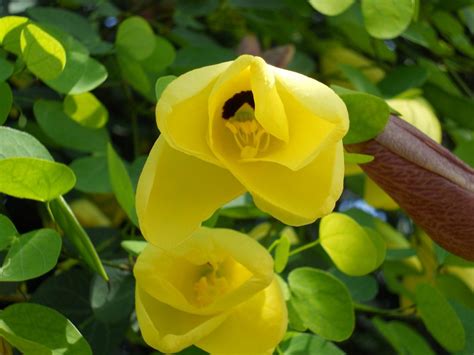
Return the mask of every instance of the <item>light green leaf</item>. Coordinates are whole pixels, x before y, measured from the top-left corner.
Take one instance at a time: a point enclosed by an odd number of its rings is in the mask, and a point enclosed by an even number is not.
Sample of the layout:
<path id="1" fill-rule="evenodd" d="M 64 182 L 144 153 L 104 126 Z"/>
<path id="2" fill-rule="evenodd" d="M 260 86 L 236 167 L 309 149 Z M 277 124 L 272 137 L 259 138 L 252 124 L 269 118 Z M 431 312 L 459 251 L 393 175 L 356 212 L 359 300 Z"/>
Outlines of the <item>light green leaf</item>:
<path id="1" fill-rule="evenodd" d="M 434 352 L 422 336 L 409 326 L 404 323 L 397 321 L 386 322 L 378 318 L 374 318 L 373 323 L 379 332 L 384 336 L 397 352 L 398 354 L 415 355 L 434 355 Z"/>
<path id="2" fill-rule="evenodd" d="M 29 70 L 43 80 L 50 80 L 58 77 L 65 67 L 66 61 L 66 54 L 62 44 L 40 27 L 33 24 L 27 24 L 23 29 L 21 33 L 20 42 L 22 57 L 26 64 Z"/>
<path id="3" fill-rule="evenodd" d="M 163 92 L 166 88 L 176 77 L 177 76 L 171 75 L 167 75 L 169 76 L 164 76 L 159 78 L 156 82 L 155 87 L 155 93 L 156 99 L 158 102 Z"/>
<path id="4" fill-rule="evenodd" d="M 138 221 L 135 209 L 135 192 L 126 168 L 121 159 L 109 143 L 107 150 L 107 156 L 109 176 L 110 181 L 117 200 L 122 208 L 127 214 L 131 221 L 136 225 L 138 225 Z"/>
<path id="5" fill-rule="evenodd" d="M 47 307 L 29 303 L 20 303 L 9 306 L 0 313 L 0 335 L 21 352 L 26 354 L 45 355 L 68 354 L 93 355 L 87 342 L 82 336 L 75 326 L 66 318 L 56 311 Z"/>
<path id="6" fill-rule="evenodd" d="M 36 138 L 29 134 L 9 127 L 0 127 L 0 159 L 16 157 L 33 157 L 52 161 L 53 159 L 47 150 Z"/>
<path id="7" fill-rule="evenodd" d="M 3 262 L 3 266 L 0 269 L 0 281 L 23 281 L 35 278 L 44 274 L 53 269 L 57 262 L 61 249 L 62 242 L 60 237 L 57 232 L 51 229 L 42 229 L 30 232 L 19 237 L 14 237 L 10 248 Z"/>
<path id="8" fill-rule="evenodd" d="M 125 54 L 117 57 L 117 58 L 123 78 L 137 91 L 150 100 L 154 100 L 154 95 L 152 87 L 152 83 L 149 78 L 146 72 L 139 62 L 135 60 L 131 57 Z"/>
<path id="9" fill-rule="evenodd" d="M 371 241 L 375 248 L 377 257 L 376 262 L 377 267 L 381 265 L 385 258 L 386 252 L 386 244 L 384 239 L 375 229 L 368 227 L 363 227 L 365 231 L 371 240 Z"/>
<path id="10" fill-rule="evenodd" d="M 63 231 L 65 235 L 72 243 L 81 257 L 88 266 L 106 280 L 108 280 L 108 276 L 96 251 L 89 237 L 78 221 L 71 209 L 63 197 L 59 197 L 59 198 L 52 200 L 49 204 L 54 220 Z"/>
<path id="11" fill-rule="evenodd" d="M 314 9 L 320 12 L 325 15 L 330 16 L 334 16 L 339 14 L 343 12 L 353 4 L 355 0 L 309 0 L 309 2 Z"/>
<path id="12" fill-rule="evenodd" d="M 275 272 L 280 273 L 284 270 L 287 264 L 289 256 L 290 246 L 290 241 L 287 235 L 288 234 L 282 233 L 281 235 L 275 251 L 274 264 Z"/>
<path id="13" fill-rule="evenodd" d="M 66 193 L 74 187 L 75 181 L 74 173 L 66 165 L 42 159 L 25 157 L 16 157 L 0 160 L 0 171 L 3 171 L 0 175 L 0 192 L 16 197 L 31 199 L 44 202 L 49 201 L 57 197 Z"/>
<path id="14" fill-rule="evenodd" d="M 369 275 L 361 276 L 349 276 L 341 272 L 335 268 L 331 268 L 329 272 L 336 277 L 345 284 L 349 291 L 353 300 L 357 302 L 365 302 L 370 301 L 377 295 L 378 289 L 378 285 L 376 280 L 373 276 Z"/>
<path id="15" fill-rule="evenodd" d="M 98 129 L 90 129 L 79 124 L 67 116 L 63 111 L 62 103 L 56 101 L 38 100 L 34 105 L 34 114 L 42 130 L 54 141 L 58 144 L 64 147 L 80 151 L 91 152 L 100 152 L 104 151 L 108 140 L 108 136 L 107 132 L 104 128 Z"/>
<path id="16" fill-rule="evenodd" d="M 390 114 L 390 108 L 384 100 L 375 96 L 369 94 L 351 91 L 343 88 L 333 87 L 346 105 L 349 114 L 350 124 L 350 128 L 343 140 L 344 144 L 351 144 L 366 141 L 376 136 L 383 131 L 388 121 Z"/>
<path id="17" fill-rule="evenodd" d="M 320 270 L 305 267 L 296 269 L 291 272 L 288 279 L 290 288 L 294 297 L 292 298 L 294 306 L 304 323 L 310 330 L 328 340 L 341 341 L 350 337 L 354 329 L 355 323 L 354 311 L 352 301 L 349 292 L 342 282 L 338 280 L 333 276 Z"/>
<path id="18" fill-rule="evenodd" d="M 385 254 L 385 246 L 384 242 L 380 237 L 376 237 L 376 231 L 373 237 L 368 234 L 373 232 L 360 226 L 357 222 L 347 215 L 340 213 L 333 213 L 322 218 L 320 225 L 320 237 L 321 245 L 331 258 L 338 269 L 351 276 L 359 276 L 367 274 L 375 270 L 381 263 Z"/>
<path id="19" fill-rule="evenodd" d="M 8 247 L 18 234 L 16 228 L 9 218 L 1 214 L 0 215 L 0 251 L 4 250 Z"/>
<path id="20" fill-rule="evenodd" d="M 0 81 L 4 81 L 8 79 L 12 74 L 14 70 L 14 66 L 7 60 L 1 57 L 0 58 Z"/>
<path id="21" fill-rule="evenodd" d="M 5 49 L 18 55 L 20 54 L 20 36 L 22 28 L 29 22 L 29 18 L 18 16 L 6 16 L 0 19 L 0 43 Z"/>
<path id="22" fill-rule="evenodd" d="M 142 241 L 130 240 L 126 240 L 121 242 L 121 247 L 131 254 L 131 255 L 138 256 L 143 250 L 146 246 L 148 242 Z"/>
<path id="23" fill-rule="evenodd" d="M 419 283 L 416 288 L 416 302 L 417 308 L 422 320 L 426 327 L 436 340 L 447 350 L 452 352 L 464 349 L 466 335 L 462 324 L 456 313 L 446 299 L 438 289 L 426 283 Z"/>
<path id="24" fill-rule="evenodd" d="M 438 274 L 436 277 L 436 286 L 444 295 L 448 300 L 453 300 L 463 305 L 471 308 L 474 310 L 474 296 L 473 292 L 468 285 L 459 278 L 454 275 L 448 274 Z"/>
<path id="25" fill-rule="evenodd" d="M 159 36 L 155 36 L 155 44 L 154 51 L 145 59 L 140 62 L 146 70 L 155 73 L 160 73 L 174 62 L 175 56 L 176 58 L 176 53 L 174 48 L 169 41 L 164 38 Z"/>
<path id="26" fill-rule="evenodd" d="M 365 154 L 353 153 L 344 152 L 344 161 L 347 165 L 347 163 L 356 164 L 363 164 L 368 163 L 374 160 L 374 157 L 370 155 Z"/>
<path id="27" fill-rule="evenodd" d="M 107 158 L 104 156 L 91 156 L 87 157 L 81 158 L 75 160 L 70 164 L 70 168 L 74 171 L 77 181 L 74 189 L 88 193 L 108 193 L 112 192 L 109 176 L 108 177 Z"/>
<path id="28" fill-rule="evenodd" d="M 287 333 L 286 337 L 290 337 L 284 341 L 278 346 L 284 355 L 296 355 L 311 354 L 334 355 L 344 355 L 345 353 L 334 344 L 316 335 L 304 333 Z"/>
<path id="29" fill-rule="evenodd" d="M 13 97 L 12 92 L 9 85 L 5 82 L 0 82 L 0 125 L 3 125 L 7 119 L 10 112 L 13 101 Z"/>
<path id="30" fill-rule="evenodd" d="M 64 105 L 64 112 L 75 121 L 83 126 L 90 128 L 101 128 L 108 122 L 108 111 L 98 99 L 90 92 L 84 92 L 86 93 L 65 96 Z"/>
<path id="31" fill-rule="evenodd" d="M 469 57 L 474 59 L 474 48 L 468 36 L 465 35 L 464 29 L 458 18 L 454 16 L 448 12 L 444 11 L 437 11 L 430 16 L 431 20 L 439 31 L 445 38 L 449 39 L 449 42 L 458 50 Z"/>
<path id="32" fill-rule="evenodd" d="M 155 40 L 155 36 L 151 27 L 146 20 L 138 16 L 134 16 L 127 19 L 120 24 L 118 29 L 115 43 L 118 50 L 124 52 L 137 60 L 143 60 L 153 53 L 156 41 Z"/>
<path id="33" fill-rule="evenodd" d="M 366 28 L 370 35 L 376 38 L 383 39 L 389 39 L 394 38 L 401 34 L 409 25 L 412 19 L 414 12 L 414 0 L 362 0 L 362 11 Z"/>

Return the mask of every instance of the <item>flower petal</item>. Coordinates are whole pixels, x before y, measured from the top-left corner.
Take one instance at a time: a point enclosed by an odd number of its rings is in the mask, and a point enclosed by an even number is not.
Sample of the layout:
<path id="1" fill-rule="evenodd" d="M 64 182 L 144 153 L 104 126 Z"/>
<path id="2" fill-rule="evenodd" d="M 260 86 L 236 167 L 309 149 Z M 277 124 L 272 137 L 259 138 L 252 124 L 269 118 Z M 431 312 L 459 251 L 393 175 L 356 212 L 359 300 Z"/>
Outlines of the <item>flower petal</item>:
<path id="1" fill-rule="evenodd" d="M 197 346 L 213 354 L 271 354 L 273 350 L 283 338 L 287 328 L 287 311 L 282 292 L 277 280 L 275 278 L 270 286 L 256 295 L 248 301 L 239 306 L 212 332 L 204 338 L 196 342 Z"/>
<path id="2" fill-rule="evenodd" d="M 151 151 L 139 180 L 136 197 L 136 205 L 141 229 L 144 236 L 148 241 L 162 248 L 171 248 L 177 245 L 185 239 L 221 206 L 244 192 L 242 185 L 227 171 L 214 165 L 180 152 L 170 147 L 164 138 L 160 137 Z"/>
<path id="3" fill-rule="evenodd" d="M 331 212 L 343 189 L 344 166 L 342 142 L 341 141 L 328 147 L 322 152 L 308 165 L 297 171 L 293 171 L 278 164 L 261 162 L 241 164 L 231 163 L 230 170 L 248 190 L 252 195 L 257 206 L 262 210 L 270 214 L 284 223 L 295 226 L 311 223 L 320 217 Z"/>
<path id="4" fill-rule="evenodd" d="M 142 335 L 146 343 L 156 349 L 164 353 L 176 353 L 190 346 L 209 334 L 221 324 L 227 316 L 227 313 L 211 316 L 202 316 L 192 315 L 175 309 L 155 299 L 139 287 L 136 287 L 136 312 Z"/>
<path id="5" fill-rule="evenodd" d="M 209 148 L 207 143 L 208 125 L 209 121 L 208 110 L 208 100 L 213 85 L 217 77 L 229 66 L 231 62 L 226 62 L 216 65 L 208 66 L 191 71 L 182 75 L 174 80 L 167 86 L 158 103 L 156 109 L 156 115 L 158 127 L 171 146 L 176 149 L 195 156 L 214 164 L 220 165 Z"/>

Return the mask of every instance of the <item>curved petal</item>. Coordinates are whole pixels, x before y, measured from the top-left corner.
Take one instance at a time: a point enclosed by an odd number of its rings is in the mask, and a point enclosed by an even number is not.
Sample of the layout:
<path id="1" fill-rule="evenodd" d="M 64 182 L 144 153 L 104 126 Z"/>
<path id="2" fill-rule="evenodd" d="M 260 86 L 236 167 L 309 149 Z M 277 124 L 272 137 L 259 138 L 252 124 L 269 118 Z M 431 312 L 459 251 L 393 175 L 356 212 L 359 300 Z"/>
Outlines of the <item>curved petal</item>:
<path id="1" fill-rule="evenodd" d="M 139 256 L 134 269 L 134 273 L 138 284 L 149 294 L 160 301 L 182 311 L 200 315 L 213 314 L 224 311 L 235 306 L 248 299 L 269 285 L 273 278 L 273 260 L 267 251 L 257 242 L 246 235 L 233 230 L 223 229 L 212 229 L 201 227 L 193 233 L 189 239 L 171 251 L 166 251 L 149 244 Z M 197 306 L 194 286 L 203 274 L 203 266 L 222 260 L 227 260 L 221 273 L 225 276 L 228 286 L 226 293 L 218 298 L 211 304 L 204 306 Z"/>
<path id="2" fill-rule="evenodd" d="M 204 338 L 196 342 L 197 346 L 213 354 L 271 354 L 273 350 L 283 338 L 287 328 L 287 311 L 282 292 L 277 280 L 275 278 L 271 285 L 248 301 L 236 308 L 214 331 Z"/>
<path id="3" fill-rule="evenodd" d="M 136 312 L 142 335 L 146 343 L 152 347 L 164 353 L 176 353 L 192 345 L 215 330 L 227 317 L 227 313 L 211 316 L 202 316 L 192 315 L 175 309 L 155 299 L 139 287 L 136 287 Z"/>
<path id="4" fill-rule="evenodd" d="M 320 217 L 331 212 L 343 189 L 344 166 L 342 141 L 328 147 L 316 157 L 313 161 L 303 168 L 297 171 L 293 171 L 278 164 L 264 162 L 240 164 L 232 163 L 230 170 L 248 190 L 252 195 L 257 206 L 262 210 L 270 214 L 284 223 L 295 226 L 311 223 Z"/>
<path id="5" fill-rule="evenodd" d="M 162 248 L 172 248 L 184 240 L 222 205 L 240 195 L 245 191 L 241 184 L 226 170 L 171 148 L 163 137 L 159 137 L 151 151 L 139 180 L 136 197 L 136 206 L 141 230 L 146 240 Z"/>
<path id="6" fill-rule="evenodd" d="M 170 145 L 174 148 L 212 163 L 219 165 L 218 161 L 208 147 L 207 140 L 209 118 L 208 113 L 208 99 L 214 83 L 217 78 L 232 62 L 226 62 L 219 64 L 205 67 L 194 70 L 184 74 L 172 81 L 165 89 L 156 107 L 156 117 L 158 126 L 161 132 L 166 138 Z"/>

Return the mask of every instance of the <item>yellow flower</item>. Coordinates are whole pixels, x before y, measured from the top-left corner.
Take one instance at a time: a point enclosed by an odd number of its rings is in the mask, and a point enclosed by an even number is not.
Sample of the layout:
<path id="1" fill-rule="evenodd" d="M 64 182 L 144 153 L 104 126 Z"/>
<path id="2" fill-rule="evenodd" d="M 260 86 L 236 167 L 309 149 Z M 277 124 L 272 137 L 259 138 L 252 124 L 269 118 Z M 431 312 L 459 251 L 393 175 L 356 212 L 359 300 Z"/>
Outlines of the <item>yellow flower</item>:
<path id="1" fill-rule="evenodd" d="M 137 211 L 142 232 L 150 242 L 165 248 L 173 247 L 183 240 L 218 208 L 246 191 L 251 193 L 257 206 L 288 225 L 303 225 L 331 212 L 342 191 L 344 170 L 342 140 L 349 126 L 347 110 L 341 99 L 328 87 L 315 80 L 300 74 L 270 66 L 258 57 L 243 55 L 233 61 L 210 66 L 191 71 L 174 80 L 163 92 L 156 109 L 157 122 L 161 135 L 151 152 L 140 179 L 137 192 Z"/>
<path id="2" fill-rule="evenodd" d="M 287 326 L 287 312 L 281 289 L 273 272 L 273 260 L 267 251 L 257 242 L 245 235 L 232 230 L 222 229 L 210 229 L 202 227 L 195 231 L 187 241 L 169 252 L 149 244 L 139 256 L 134 271 L 137 283 L 136 290 L 136 312 L 143 337 L 149 345 L 165 353 L 177 352 L 193 344 L 211 353 L 228 354 L 262 354 L 271 353 L 283 337 Z"/>
<path id="3" fill-rule="evenodd" d="M 387 103 L 401 114 L 401 118 L 410 123 L 438 143 L 440 143 L 442 138 L 442 132 L 440 123 L 429 103 L 421 97 L 408 99 L 398 98 L 387 100 Z M 399 208 L 398 204 L 388 195 L 372 180 L 368 177 L 366 177 L 364 192 L 364 198 L 368 203 L 377 208 L 381 208 L 389 210 L 394 210 Z"/>

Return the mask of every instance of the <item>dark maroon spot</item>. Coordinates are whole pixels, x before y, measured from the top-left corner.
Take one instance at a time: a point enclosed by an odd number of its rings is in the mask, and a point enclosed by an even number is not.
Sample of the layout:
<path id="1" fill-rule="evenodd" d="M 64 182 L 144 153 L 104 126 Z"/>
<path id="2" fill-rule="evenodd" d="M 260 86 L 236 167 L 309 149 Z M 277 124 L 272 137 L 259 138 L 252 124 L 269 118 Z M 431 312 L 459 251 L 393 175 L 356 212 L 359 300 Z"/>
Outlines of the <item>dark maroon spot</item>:
<path id="1" fill-rule="evenodd" d="M 231 98 L 226 101 L 223 108 L 223 112 L 222 116 L 224 119 L 228 119 L 235 115 L 236 112 L 243 104 L 247 103 L 253 108 L 255 108 L 255 104 L 253 95 L 252 91 L 243 91 L 236 94 Z"/>

